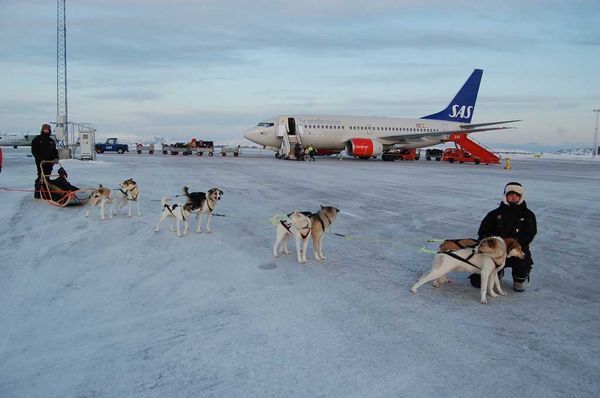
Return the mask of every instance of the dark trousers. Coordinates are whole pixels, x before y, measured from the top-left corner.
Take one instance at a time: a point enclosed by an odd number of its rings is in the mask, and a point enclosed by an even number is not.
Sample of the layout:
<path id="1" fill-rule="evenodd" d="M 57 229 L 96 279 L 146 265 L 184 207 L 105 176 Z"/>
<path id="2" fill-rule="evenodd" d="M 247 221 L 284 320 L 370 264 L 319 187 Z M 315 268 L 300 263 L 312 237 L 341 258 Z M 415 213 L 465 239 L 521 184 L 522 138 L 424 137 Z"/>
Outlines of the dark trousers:
<path id="1" fill-rule="evenodd" d="M 42 178 L 39 164 L 37 163 L 36 162 L 37 173 L 37 177 L 35 181 L 34 186 L 35 191 L 34 196 L 36 198 L 40 198 L 40 192 L 42 188 L 41 182 Z M 47 177 L 47 179 L 49 179 L 53 169 L 53 163 L 46 163 L 42 166 L 43 172 Z"/>
<path id="2" fill-rule="evenodd" d="M 520 259 L 515 257 L 507 258 L 504 268 L 499 274 L 499 278 L 502 279 L 504 272 L 505 268 L 511 268 L 513 281 L 518 282 L 524 282 L 529 279 L 529 274 L 532 268 L 533 261 L 528 256 L 524 259 Z M 481 278 L 480 274 L 471 274 L 469 277 L 472 286 L 479 288 L 481 283 Z"/>

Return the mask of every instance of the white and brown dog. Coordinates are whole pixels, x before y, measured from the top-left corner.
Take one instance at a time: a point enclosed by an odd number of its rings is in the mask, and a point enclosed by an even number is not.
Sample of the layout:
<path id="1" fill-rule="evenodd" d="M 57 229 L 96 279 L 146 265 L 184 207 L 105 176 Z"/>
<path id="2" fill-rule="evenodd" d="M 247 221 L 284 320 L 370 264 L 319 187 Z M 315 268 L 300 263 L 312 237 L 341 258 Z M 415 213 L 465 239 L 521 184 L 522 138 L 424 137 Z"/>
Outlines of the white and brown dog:
<path id="1" fill-rule="evenodd" d="M 320 210 L 316 213 L 306 212 L 301 213 L 311 218 L 311 235 L 313 243 L 314 256 L 317 261 L 321 261 L 326 259 L 323 253 L 323 241 L 325 233 L 327 227 L 330 227 L 335 220 L 340 210 L 332 206 L 320 206 Z"/>
<path id="2" fill-rule="evenodd" d="M 311 219 L 296 210 L 289 214 L 287 219 L 281 220 L 276 224 L 276 239 L 273 248 L 273 257 L 278 258 L 280 250 L 286 254 L 290 254 L 288 247 L 288 241 L 290 237 L 294 237 L 296 245 L 296 250 L 298 263 L 304 263 L 308 262 L 306 255 L 309 235 L 311 234 Z"/>
<path id="3" fill-rule="evenodd" d="M 183 189 L 183 193 L 187 198 L 187 202 L 190 206 L 191 212 L 196 214 L 196 232 L 201 234 L 202 226 L 201 228 L 202 215 L 207 214 L 206 232 L 212 232 L 210 225 L 212 216 L 218 202 L 223 195 L 223 191 L 217 187 L 213 188 L 206 192 L 189 192 L 189 189 L 186 185 Z"/>
<path id="4" fill-rule="evenodd" d="M 92 192 L 92 194 L 89 200 L 89 206 L 87 211 L 85 217 L 88 217 L 92 208 L 99 205 L 100 212 L 100 216 L 101 220 L 105 220 L 105 214 L 104 209 L 106 204 L 109 203 L 109 219 L 112 219 L 113 215 L 112 213 L 113 207 L 113 199 L 112 190 L 104 187 L 100 184 L 98 188 Z"/>
<path id="5" fill-rule="evenodd" d="M 443 277 L 452 271 L 461 271 L 481 274 L 480 301 L 483 304 L 487 304 L 487 295 L 494 297 L 507 294 L 501 288 L 497 273 L 504 268 L 505 262 L 507 257 L 515 257 L 524 258 L 524 254 L 519 243 L 514 239 L 509 238 L 505 239 L 498 237 L 489 237 L 481 240 L 478 246 L 474 249 L 468 248 L 438 253 L 434 258 L 432 270 L 426 273 L 411 287 L 411 291 L 415 294 L 420 286 L 426 283 Z"/>
<path id="6" fill-rule="evenodd" d="M 128 216 L 131 217 L 131 202 L 135 202 L 137 209 L 137 216 L 140 217 L 141 216 L 140 209 L 139 195 L 140 195 L 139 185 L 131 178 L 130 178 L 119 184 L 120 200 L 117 212 L 120 213 L 122 209 L 127 203 L 128 207 Z"/>
<path id="7" fill-rule="evenodd" d="M 187 203 L 183 205 L 175 204 L 170 205 L 168 202 L 172 199 L 168 197 L 163 197 L 161 201 L 162 206 L 162 210 L 159 221 L 155 229 L 155 232 L 159 232 L 159 228 L 162 222 L 167 218 L 174 218 L 176 229 L 177 236 L 179 237 L 186 235 L 188 230 L 190 213 L 191 209 L 191 205 Z M 183 222 L 184 226 L 184 230 L 182 235 L 180 231 L 180 223 Z M 172 225 L 170 225 L 171 230 L 174 230 Z"/>

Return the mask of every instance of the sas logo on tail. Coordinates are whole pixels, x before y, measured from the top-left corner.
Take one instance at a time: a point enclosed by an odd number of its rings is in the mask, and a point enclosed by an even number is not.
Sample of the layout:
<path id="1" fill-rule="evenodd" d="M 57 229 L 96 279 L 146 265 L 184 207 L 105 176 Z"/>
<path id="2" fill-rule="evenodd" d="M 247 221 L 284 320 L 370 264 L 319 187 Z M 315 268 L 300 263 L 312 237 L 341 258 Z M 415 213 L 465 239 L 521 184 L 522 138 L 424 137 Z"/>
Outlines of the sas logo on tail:
<path id="1" fill-rule="evenodd" d="M 453 105 L 452 108 L 452 114 L 449 114 L 450 117 L 455 118 L 457 117 L 462 118 L 470 118 L 473 108 L 473 106 L 467 106 Z"/>

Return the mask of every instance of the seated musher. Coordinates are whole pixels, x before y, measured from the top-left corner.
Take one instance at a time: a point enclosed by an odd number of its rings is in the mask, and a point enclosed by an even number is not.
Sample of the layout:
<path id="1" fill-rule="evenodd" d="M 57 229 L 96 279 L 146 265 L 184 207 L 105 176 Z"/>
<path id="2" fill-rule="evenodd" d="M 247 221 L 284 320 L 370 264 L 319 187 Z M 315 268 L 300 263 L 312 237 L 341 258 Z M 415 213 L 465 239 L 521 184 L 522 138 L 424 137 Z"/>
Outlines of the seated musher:
<path id="1" fill-rule="evenodd" d="M 53 186 L 50 186 L 51 194 L 53 201 L 59 201 L 64 198 L 67 193 L 70 192 L 78 191 L 79 188 L 70 184 L 67 179 L 68 175 L 65 169 L 61 167 L 58 171 L 59 176 L 55 179 L 48 182 Z"/>
<path id="2" fill-rule="evenodd" d="M 523 292 L 533 264 L 529 245 L 533 240 L 537 232 L 536 218 L 533 212 L 528 208 L 524 199 L 524 190 L 521 184 L 517 182 L 510 182 L 505 186 L 503 199 L 498 208 L 489 212 L 482 221 L 478 232 L 479 240 L 491 236 L 499 236 L 503 238 L 515 238 L 520 244 L 525 255 L 524 259 L 511 257 L 506 260 L 505 268 L 512 268 L 513 289 L 518 292 Z M 473 287 L 480 287 L 480 274 L 473 274 L 469 277 Z M 499 274 L 500 279 L 503 275 L 503 269 Z"/>

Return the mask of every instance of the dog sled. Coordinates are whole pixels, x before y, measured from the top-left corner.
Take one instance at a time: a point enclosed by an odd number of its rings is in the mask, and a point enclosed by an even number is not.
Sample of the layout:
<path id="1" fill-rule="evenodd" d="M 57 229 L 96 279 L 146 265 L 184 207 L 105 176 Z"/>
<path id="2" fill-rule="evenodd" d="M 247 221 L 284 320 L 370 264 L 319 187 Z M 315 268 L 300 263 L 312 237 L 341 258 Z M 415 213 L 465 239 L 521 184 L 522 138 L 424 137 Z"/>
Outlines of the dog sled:
<path id="1" fill-rule="evenodd" d="M 65 177 L 61 175 L 56 180 L 51 180 L 52 174 L 45 175 L 43 166 L 44 164 L 53 163 L 52 161 L 42 161 L 40 164 L 40 177 L 39 186 L 40 198 L 52 205 L 58 207 L 77 206 L 85 204 L 90 199 L 92 189 L 71 189 L 76 188 L 69 184 Z M 59 168 L 62 169 L 62 165 L 58 163 Z M 65 181 L 67 185 L 64 184 Z"/>

